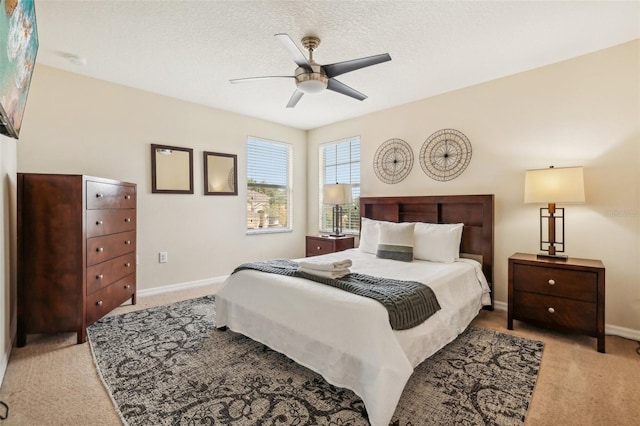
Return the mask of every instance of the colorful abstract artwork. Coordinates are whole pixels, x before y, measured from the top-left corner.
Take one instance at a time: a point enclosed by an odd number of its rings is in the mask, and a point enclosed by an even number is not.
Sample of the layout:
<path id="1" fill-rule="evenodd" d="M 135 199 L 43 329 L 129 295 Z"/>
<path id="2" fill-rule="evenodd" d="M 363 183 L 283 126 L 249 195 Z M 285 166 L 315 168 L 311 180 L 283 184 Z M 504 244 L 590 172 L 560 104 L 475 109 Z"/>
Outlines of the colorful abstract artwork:
<path id="1" fill-rule="evenodd" d="M 18 139 L 32 75 L 34 69 L 38 47 L 38 40 L 34 0 L 0 0 L 0 133 Z"/>

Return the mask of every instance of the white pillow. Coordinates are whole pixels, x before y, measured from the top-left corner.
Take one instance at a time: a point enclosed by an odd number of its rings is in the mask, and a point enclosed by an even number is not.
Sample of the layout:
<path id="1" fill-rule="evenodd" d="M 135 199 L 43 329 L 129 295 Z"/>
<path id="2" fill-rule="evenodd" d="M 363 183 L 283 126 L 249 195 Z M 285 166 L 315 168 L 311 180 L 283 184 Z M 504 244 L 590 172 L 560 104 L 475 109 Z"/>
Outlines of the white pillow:
<path id="1" fill-rule="evenodd" d="M 450 263 L 459 259 L 459 250 L 464 223 L 452 224 L 444 224 L 416 223 L 414 231 L 414 248 L 413 250 L 415 259 L 446 263 Z"/>
<path id="2" fill-rule="evenodd" d="M 374 220 L 363 217 L 361 217 L 361 228 L 359 244 L 359 250 L 367 253 L 376 254 L 379 239 L 380 229 L 380 225 L 381 221 Z"/>
<path id="3" fill-rule="evenodd" d="M 413 261 L 414 224 L 415 223 L 400 223 L 384 222 L 379 225 L 380 232 L 378 245 L 376 254 L 378 258 L 396 260 L 409 262 Z"/>

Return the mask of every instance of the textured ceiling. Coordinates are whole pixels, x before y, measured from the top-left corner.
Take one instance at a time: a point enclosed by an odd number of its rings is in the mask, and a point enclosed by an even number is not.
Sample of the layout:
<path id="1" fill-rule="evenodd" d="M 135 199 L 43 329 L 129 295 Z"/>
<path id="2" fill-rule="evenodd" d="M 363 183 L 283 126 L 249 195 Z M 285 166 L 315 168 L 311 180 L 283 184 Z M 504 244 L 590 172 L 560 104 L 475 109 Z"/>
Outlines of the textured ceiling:
<path id="1" fill-rule="evenodd" d="M 91 1 L 35 0 L 40 46 L 36 62 L 64 70 L 303 129 L 309 129 L 528 70 L 640 38 L 640 2 L 534 1 L 530 2 L 298 1 Z M 342 75 L 338 80 L 369 96 L 361 102 L 330 91 L 303 97 L 294 109 L 284 108 L 296 86 L 291 79 L 269 80 L 232 85 L 228 79 L 268 75 L 293 75 L 296 65 L 274 37 L 275 33 L 288 33 L 297 44 L 304 35 L 316 35 L 322 40 L 313 57 L 319 64 L 326 64 L 389 52 L 392 61 Z M 73 63 L 64 57 L 70 53 L 87 60 L 85 65 Z"/>

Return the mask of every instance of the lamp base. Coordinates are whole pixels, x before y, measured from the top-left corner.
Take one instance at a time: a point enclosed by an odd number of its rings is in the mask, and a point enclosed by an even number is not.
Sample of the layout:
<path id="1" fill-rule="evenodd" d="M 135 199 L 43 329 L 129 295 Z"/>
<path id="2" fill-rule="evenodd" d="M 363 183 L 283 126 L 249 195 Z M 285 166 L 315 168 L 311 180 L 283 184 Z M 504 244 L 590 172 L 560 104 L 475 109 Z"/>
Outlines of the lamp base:
<path id="1" fill-rule="evenodd" d="M 344 235 L 346 234 L 331 233 L 333 234 L 329 234 L 328 237 L 337 238 L 346 236 Z"/>
<path id="2" fill-rule="evenodd" d="M 546 253 L 538 253 L 537 256 L 538 259 L 550 259 L 554 260 L 565 261 L 568 259 L 568 255 L 559 255 L 557 254 L 553 255 Z"/>

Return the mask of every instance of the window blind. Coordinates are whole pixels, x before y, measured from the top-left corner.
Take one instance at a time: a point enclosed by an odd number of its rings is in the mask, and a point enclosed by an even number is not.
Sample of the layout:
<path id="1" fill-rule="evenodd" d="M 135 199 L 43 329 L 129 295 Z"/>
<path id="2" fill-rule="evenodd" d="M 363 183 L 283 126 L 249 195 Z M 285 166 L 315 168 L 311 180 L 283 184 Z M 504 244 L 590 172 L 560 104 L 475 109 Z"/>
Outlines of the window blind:
<path id="1" fill-rule="evenodd" d="M 345 183 L 352 184 L 352 204 L 343 205 L 343 231 L 352 232 L 359 232 L 360 168 L 360 137 L 355 137 L 321 145 L 321 157 L 320 177 L 321 187 L 326 184 Z M 320 228 L 321 232 L 331 231 L 333 224 L 332 206 L 324 204 L 322 198 L 322 188 L 320 188 Z"/>
<path id="2" fill-rule="evenodd" d="M 287 144 L 263 140 L 250 137 L 247 142 L 247 228 L 249 233 L 269 232 L 290 230 L 290 183 L 289 185 L 291 147 Z"/>

